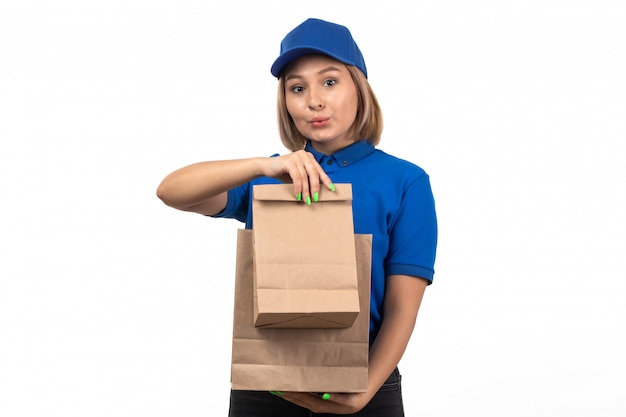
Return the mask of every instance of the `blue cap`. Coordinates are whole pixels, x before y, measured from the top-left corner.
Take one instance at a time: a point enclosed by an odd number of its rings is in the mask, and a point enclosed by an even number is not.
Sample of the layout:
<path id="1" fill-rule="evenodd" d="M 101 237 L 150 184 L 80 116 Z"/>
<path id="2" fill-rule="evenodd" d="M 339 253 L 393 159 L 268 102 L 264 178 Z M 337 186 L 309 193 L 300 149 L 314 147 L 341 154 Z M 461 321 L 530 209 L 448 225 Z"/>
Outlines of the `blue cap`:
<path id="1" fill-rule="evenodd" d="M 271 67 L 271 74 L 278 78 L 289 63 L 300 56 L 318 53 L 324 54 L 346 64 L 355 66 L 361 70 L 367 78 L 366 66 L 362 55 L 350 32 L 346 27 L 333 23 L 318 19 L 309 18 L 287 34 L 281 43 L 280 54 Z"/>

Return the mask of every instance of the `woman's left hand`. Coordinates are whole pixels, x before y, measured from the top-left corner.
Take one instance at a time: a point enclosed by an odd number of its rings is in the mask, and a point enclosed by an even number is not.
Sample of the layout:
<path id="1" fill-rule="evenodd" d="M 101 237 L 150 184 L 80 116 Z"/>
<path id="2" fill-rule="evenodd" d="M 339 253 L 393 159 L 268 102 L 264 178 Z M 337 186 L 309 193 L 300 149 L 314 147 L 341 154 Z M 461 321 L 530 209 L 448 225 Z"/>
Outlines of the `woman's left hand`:
<path id="1" fill-rule="evenodd" d="M 367 393 L 329 393 L 330 397 L 326 400 L 317 394 L 298 392 L 281 392 L 275 394 L 282 398 L 295 404 L 305 408 L 315 413 L 346 414 L 353 414 L 359 411 L 367 405 L 371 398 Z"/>

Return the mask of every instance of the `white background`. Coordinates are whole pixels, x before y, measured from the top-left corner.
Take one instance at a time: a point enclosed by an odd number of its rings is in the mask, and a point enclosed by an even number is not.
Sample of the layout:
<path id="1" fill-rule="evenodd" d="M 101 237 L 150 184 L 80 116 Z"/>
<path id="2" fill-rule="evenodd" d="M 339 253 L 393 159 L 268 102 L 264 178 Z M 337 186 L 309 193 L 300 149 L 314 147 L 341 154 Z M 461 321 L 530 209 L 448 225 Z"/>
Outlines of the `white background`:
<path id="1" fill-rule="evenodd" d="M 139 417 L 226 416 L 228 407 L 235 242 L 237 221 L 208 219 L 166 207 L 154 194 L 160 180 L 174 169 L 197 161 L 284 153 L 275 124 L 276 80 L 268 73 L 284 34 L 309 16 L 347 24 L 364 53 L 373 85 L 383 108 L 386 126 L 380 148 L 419 164 L 430 174 L 441 224 L 435 283 L 428 289 L 413 338 L 401 364 L 407 416 L 626 416 L 624 341 L 626 274 L 626 163 L 626 4 L 620 0 L 538 1 L 254 1 L 26 1 L 2 1 L 0 10 L 0 414 L 4 417 L 41 416 Z"/>

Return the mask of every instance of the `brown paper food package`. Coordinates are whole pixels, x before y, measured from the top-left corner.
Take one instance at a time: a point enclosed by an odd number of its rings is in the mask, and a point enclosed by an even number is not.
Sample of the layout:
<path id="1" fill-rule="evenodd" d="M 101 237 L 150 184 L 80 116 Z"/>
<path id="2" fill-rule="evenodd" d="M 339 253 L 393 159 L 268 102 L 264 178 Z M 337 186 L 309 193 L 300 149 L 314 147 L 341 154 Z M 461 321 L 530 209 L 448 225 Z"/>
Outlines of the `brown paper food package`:
<path id="1" fill-rule="evenodd" d="M 343 328 L 351 326 L 359 313 L 359 307 L 352 207 L 352 184 L 335 184 L 336 191 L 320 190 L 320 200 L 309 206 L 301 201 L 297 201 L 293 194 L 293 186 L 289 184 L 268 184 L 253 186 L 253 214 L 254 322 L 257 327 L 308 328 Z"/>
<path id="2" fill-rule="evenodd" d="M 254 325 L 253 293 L 252 230 L 238 230 L 232 353 L 231 384 L 233 390 L 272 390 L 310 392 L 365 392 L 367 381 L 369 345 L 369 310 L 371 254 L 371 235 L 353 235 L 356 250 L 360 311 L 352 326 L 347 328 L 294 329 L 288 328 L 261 328 Z"/>

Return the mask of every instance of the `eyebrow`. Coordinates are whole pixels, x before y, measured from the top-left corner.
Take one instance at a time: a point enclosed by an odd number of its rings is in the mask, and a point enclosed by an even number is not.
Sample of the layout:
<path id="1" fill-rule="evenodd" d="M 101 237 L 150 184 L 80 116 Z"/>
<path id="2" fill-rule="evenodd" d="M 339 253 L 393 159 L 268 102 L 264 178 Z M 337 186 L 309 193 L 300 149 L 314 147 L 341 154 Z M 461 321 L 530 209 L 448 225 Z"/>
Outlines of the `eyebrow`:
<path id="1" fill-rule="evenodd" d="M 326 67 L 321 70 L 316 74 L 321 75 L 328 72 L 335 71 L 340 71 L 340 69 L 332 65 L 327 67 Z M 287 81 L 294 78 L 304 78 L 300 75 L 296 74 L 292 74 L 292 75 L 287 76 L 285 80 Z"/>

